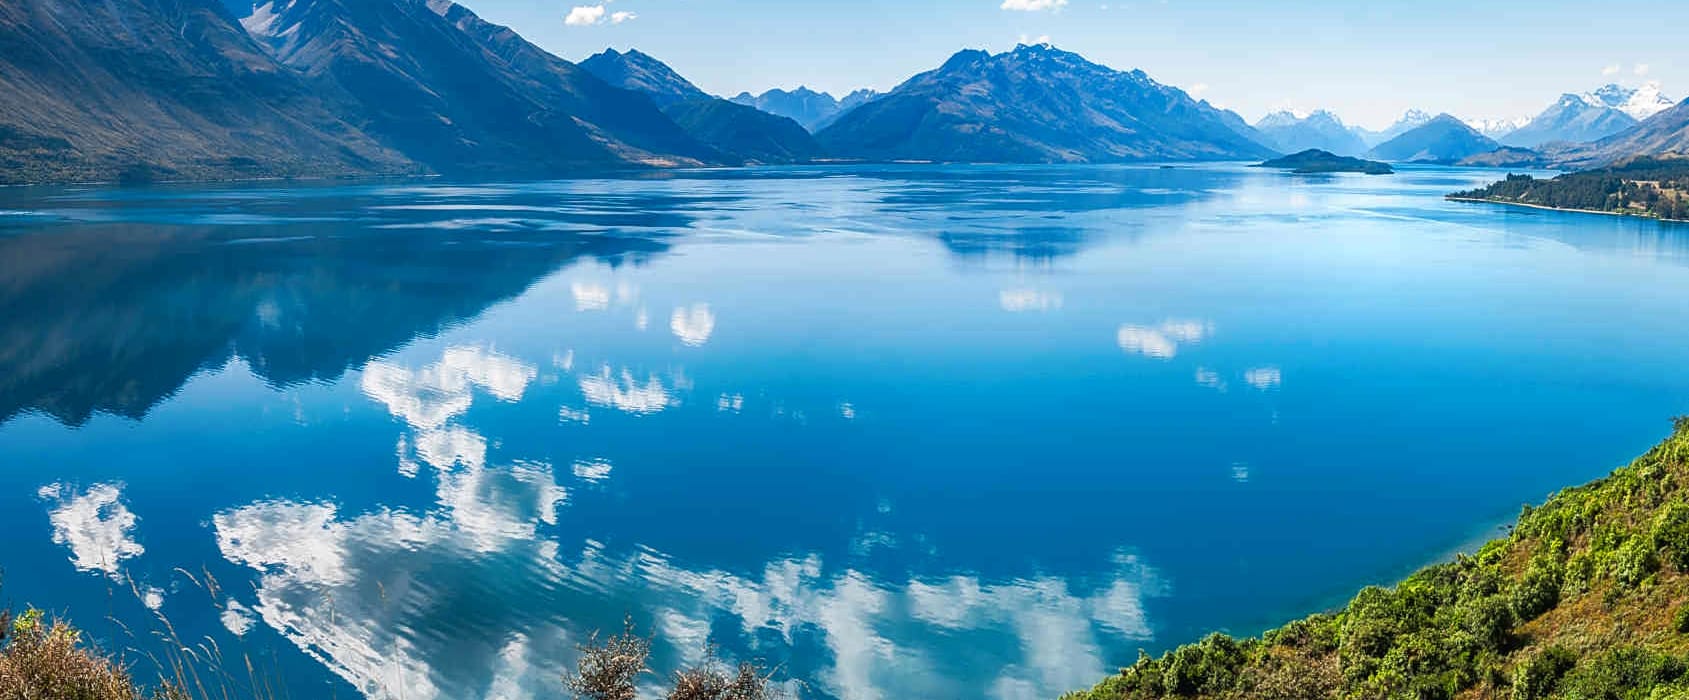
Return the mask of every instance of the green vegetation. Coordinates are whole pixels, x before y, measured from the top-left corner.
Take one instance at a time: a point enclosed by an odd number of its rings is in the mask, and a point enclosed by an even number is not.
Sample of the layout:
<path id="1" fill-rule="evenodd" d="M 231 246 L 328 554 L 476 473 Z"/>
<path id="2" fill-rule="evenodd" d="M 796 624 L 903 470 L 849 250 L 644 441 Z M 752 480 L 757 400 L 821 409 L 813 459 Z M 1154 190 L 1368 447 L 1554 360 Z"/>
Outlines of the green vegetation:
<path id="1" fill-rule="evenodd" d="M 1392 588 L 1368 587 L 1340 610 L 1296 621 L 1251 640 L 1216 634 L 1153 659 L 1147 655 L 1090 690 L 1068 694 L 1067 700 L 1144 700 L 1170 698 L 1277 700 L 1342 699 L 1689 700 L 1689 419 L 1678 419 L 1672 436 L 1629 465 L 1592 484 L 1563 491 L 1538 508 L 1526 508 L 1508 537 L 1487 543 L 1477 553 L 1423 569 Z"/>
<path id="2" fill-rule="evenodd" d="M 1669 220 L 1689 220 L 1689 159 L 1639 157 L 1623 165 L 1595 170 L 1564 174 L 1545 181 L 1528 175 L 1508 175 L 1506 179 L 1483 188 L 1449 195 L 1449 199 L 1519 204 L 1551 208 L 1613 213 Z"/>
<path id="3" fill-rule="evenodd" d="M 1376 175 L 1394 174 L 1393 168 L 1386 163 L 1336 155 L 1320 149 L 1310 149 L 1297 153 L 1261 163 L 1253 167 L 1287 169 L 1297 174 L 1342 173 L 1360 173 Z"/>

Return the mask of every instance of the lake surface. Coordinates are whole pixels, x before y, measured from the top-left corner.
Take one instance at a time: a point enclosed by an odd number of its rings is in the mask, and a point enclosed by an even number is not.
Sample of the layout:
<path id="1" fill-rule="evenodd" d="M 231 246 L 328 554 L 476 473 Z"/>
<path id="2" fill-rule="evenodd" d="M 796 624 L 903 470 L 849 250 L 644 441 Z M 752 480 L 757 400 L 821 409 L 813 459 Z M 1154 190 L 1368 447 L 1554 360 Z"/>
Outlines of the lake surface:
<path id="1" fill-rule="evenodd" d="M 134 660 L 157 647 L 155 609 L 193 649 L 216 649 L 232 669 L 243 654 L 293 697 L 454 698 L 557 697 L 578 643 L 627 619 L 658 637 L 653 666 L 663 675 L 717 643 L 722 656 L 775 663 L 804 698 L 1051 697 L 1214 628 L 1247 634 L 1331 605 L 1491 534 L 1525 503 L 1604 474 L 1663 437 L 1689 397 L 1689 226 L 1442 201 L 1441 194 L 1499 178 L 1498 171 L 1410 168 L 1395 177 L 1295 177 L 1243 167 L 905 167 L 720 171 L 523 184 L 388 183 L 0 190 L 0 518 L 5 599 L 61 611 Z"/>

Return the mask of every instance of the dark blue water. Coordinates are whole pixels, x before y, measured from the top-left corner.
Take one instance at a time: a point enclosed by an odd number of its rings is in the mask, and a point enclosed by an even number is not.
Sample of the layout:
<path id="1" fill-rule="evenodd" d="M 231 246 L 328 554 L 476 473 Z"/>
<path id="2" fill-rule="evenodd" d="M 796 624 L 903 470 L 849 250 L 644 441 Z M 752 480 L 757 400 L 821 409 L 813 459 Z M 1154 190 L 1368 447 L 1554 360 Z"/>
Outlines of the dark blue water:
<path id="1" fill-rule="evenodd" d="M 185 644 L 245 676 L 243 655 L 295 697 L 454 698 L 557 697 L 577 643 L 627 618 L 658 636 L 655 670 L 665 674 L 717 642 L 723 656 L 776 663 L 804 698 L 1050 697 L 1213 628 L 1246 633 L 1319 609 L 1492 533 L 1525 503 L 1603 474 L 1659 439 L 1689 400 L 1689 229 L 1633 220 L 1448 203 L 1440 195 L 1496 178 L 1496 172 L 1420 168 L 1391 177 L 1298 178 L 1244 168 L 930 167 L 734 171 L 512 185 L 410 184 L 22 190 L 0 192 L 0 483 L 5 598 L 61 611 L 143 664 L 165 615 Z"/>

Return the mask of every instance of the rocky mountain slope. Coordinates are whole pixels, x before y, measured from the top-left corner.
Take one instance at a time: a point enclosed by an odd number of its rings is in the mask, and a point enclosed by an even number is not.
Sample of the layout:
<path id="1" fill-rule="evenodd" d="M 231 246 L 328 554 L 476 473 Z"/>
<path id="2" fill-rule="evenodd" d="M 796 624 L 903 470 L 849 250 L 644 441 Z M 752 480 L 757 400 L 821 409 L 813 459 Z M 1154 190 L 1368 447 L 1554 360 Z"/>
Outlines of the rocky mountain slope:
<path id="1" fill-rule="evenodd" d="M 347 122 L 294 73 L 281 67 L 245 34 L 218 0 L 104 0 L 100 2 L 46 2 L 39 0 L 0 0 L 0 135 L 0 183 L 355 175 L 414 171 L 417 167 Z"/>

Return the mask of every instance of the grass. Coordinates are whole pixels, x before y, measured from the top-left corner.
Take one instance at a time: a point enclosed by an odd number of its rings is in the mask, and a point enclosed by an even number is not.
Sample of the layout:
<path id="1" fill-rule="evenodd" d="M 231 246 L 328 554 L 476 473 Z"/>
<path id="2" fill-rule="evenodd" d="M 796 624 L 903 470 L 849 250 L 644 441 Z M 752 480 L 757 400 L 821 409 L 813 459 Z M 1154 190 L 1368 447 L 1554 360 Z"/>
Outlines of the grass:
<path id="1" fill-rule="evenodd" d="M 92 644 L 78 628 L 31 607 L 20 614 L 0 609 L 0 700 L 225 700 L 242 699 L 271 700 L 288 697 L 282 685 L 260 670 L 249 655 L 241 654 L 241 675 L 228 672 L 223 653 L 211 639 L 192 645 L 182 642 L 168 619 L 157 613 L 158 628 L 150 633 L 167 651 L 163 657 L 145 653 L 162 675 L 152 684 L 137 683 L 124 659 Z M 559 689 L 580 700 L 632 700 L 641 695 L 641 683 L 654 674 L 648 665 L 653 640 L 638 635 L 630 622 L 624 632 L 601 641 L 596 635 L 581 648 L 575 671 L 561 678 Z M 664 697 L 668 700 L 779 700 L 786 695 L 774 681 L 774 675 L 752 661 L 731 666 L 722 662 L 711 646 L 701 662 L 672 673 Z M 189 572 L 180 572 L 216 599 L 220 590 L 207 572 L 203 584 Z"/>
<path id="2" fill-rule="evenodd" d="M 1508 537 L 1489 542 L 1474 554 L 1422 569 L 1392 588 L 1364 588 L 1341 610 L 1314 615 L 1247 640 L 1216 634 L 1156 657 L 1146 656 L 1089 690 L 1067 694 L 1067 700 L 1253 699 L 1478 700 L 1689 700 L 1689 419 L 1677 419 L 1672 435 L 1633 463 L 1594 483 L 1562 491 L 1537 508 L 1526 507 Z"/>

